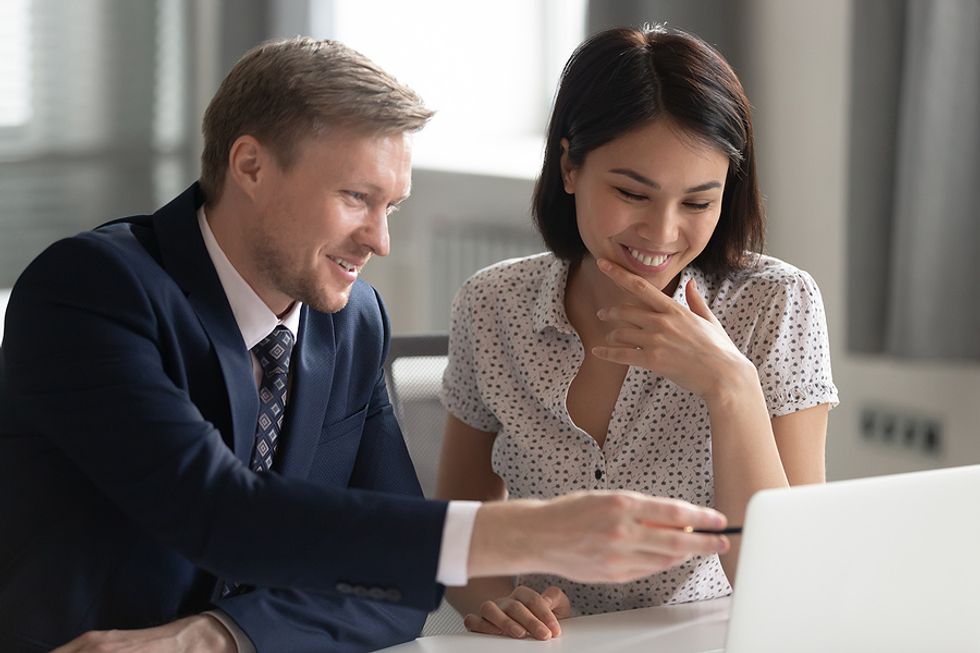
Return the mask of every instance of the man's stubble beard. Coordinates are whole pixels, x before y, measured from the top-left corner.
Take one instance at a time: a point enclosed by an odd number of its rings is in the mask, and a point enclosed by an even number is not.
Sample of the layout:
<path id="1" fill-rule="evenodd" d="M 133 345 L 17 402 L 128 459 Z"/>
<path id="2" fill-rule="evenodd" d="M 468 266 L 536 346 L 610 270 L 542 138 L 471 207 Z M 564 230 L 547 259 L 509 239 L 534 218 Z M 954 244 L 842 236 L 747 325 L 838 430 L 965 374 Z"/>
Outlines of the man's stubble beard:
<path id="1" fill-rule="evenodd" d="M 256 243 L 253 254 L 259 274 L 279 292 L 318 311 L 326 313 L 334 313 L 343 309 L 349 301 L 350 287 L 339 297 L 332 297 L 329 289 L 325 292 L 317 283 L 316 275 L 305 275 L 299 270 L 293 272 L 291 259 L 275 246 L 272 239 L 260 237 L 252 241 Z"/>

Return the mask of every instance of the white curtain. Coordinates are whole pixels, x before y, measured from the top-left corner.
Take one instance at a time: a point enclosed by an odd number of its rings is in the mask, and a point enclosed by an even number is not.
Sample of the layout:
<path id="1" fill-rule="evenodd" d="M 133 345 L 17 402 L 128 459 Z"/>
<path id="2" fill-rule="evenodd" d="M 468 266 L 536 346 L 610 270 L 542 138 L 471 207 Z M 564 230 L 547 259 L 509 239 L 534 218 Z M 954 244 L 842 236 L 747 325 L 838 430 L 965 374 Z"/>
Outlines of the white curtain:
<path id="1" fill-rule="evenodd" d="M 905 51 L 902 75 L 894 198 L 894 230 L 891 241 L 886 352 L 907 357 L 980 359 L 980 131 L 980 3 L 976 0 L 909 1 L 905 24 Z"/>

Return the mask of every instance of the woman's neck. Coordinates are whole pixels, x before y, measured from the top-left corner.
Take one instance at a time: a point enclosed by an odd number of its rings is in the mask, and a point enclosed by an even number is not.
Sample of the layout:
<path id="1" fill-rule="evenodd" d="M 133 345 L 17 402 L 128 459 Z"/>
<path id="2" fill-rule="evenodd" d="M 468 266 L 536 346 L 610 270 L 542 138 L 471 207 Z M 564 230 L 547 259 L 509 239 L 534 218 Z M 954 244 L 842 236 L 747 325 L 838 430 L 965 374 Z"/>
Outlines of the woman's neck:
<path id="1" fill-rule="evenodd" d="M 635 299 L 617 285 L 597 268 L 595 259 L 587 254 L 582 260 L 570 265 L 564 296 L 565 311 L 569 321 L 583 340 L 591 340 L 597 337 L 603 337 L 616 325 L 600 321 L 596 315 L 598 309 L 626 303 L 635 303 Z"/>
<path id="2" fill-rule="evenodd" d="M 570 322 L 583 340 L 601 338 L 621 324 L 608 321 L 600 321 L 596 315 L 598 310 L 624 304 L 640 305 L 641 301 L 631 294 L 621 288 L 599 270 L 593 257 L 587 254 L 580 262 L 571 264 L 565 289 L 564 302 L 566 314 Z M 664 291 L 672 296 L 678 282 L 679 277 L 672 280 Z"/>

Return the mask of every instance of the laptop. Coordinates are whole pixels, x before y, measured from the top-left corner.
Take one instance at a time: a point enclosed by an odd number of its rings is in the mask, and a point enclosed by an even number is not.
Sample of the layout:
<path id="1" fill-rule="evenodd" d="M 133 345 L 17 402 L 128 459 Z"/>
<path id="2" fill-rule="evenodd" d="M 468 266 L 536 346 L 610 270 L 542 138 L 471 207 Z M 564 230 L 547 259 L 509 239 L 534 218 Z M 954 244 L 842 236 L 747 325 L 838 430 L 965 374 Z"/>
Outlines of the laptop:
<path id="1" fill-rule="evenodd" d="M 976 465 L 760 492 L 749 502 L 725 648 L 726 653 L 799 653 L 980 651 L 980 465 Z"/>

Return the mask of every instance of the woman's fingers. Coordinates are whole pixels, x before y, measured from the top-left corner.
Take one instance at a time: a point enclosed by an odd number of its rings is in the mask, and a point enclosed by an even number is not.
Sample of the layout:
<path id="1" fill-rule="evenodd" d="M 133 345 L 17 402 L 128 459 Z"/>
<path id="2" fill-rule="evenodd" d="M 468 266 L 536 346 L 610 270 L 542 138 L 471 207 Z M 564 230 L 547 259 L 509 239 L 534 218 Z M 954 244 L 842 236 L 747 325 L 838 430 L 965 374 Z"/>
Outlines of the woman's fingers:
<path id="1" fill-rule="evenodd" d="M 527 635 L 527 631 L 523 626 L 513 619 L 500 607 L 496 601 L 488 600 L 481 605 L 479 616 L 500 630 L 502 634 L 515 638 L 522 638 Z"/>
<path id="2" fill-rule="evenodd" d="M 659 372 L 648 365 L 644 356 L 644 352 L 635 348 L 602 346 L 592 347 L 591 353 L 598 358 L 611 362 L 623 365 L 646 368 L 655 372 Z"/>
<path id="3" fill-rule="evenodd" d="M 658 333 L 652 333 L 643 329 L 631 327 L 622 327 L 611 330 L 606 337 L 606 341 L 609 346 L 624 346 L 636 349 L 653 348 L 658 340 L 662 341 L 666 339 L 669 341 L 669 337 Z M 670 342 L 676 346 L 676 343 Z"/>
<path id="4" fill-rule="evenodd" d="M 514 609 L 517 613 L 507 610 L 511 617 L 519 621 L 536 639 L 550 639 L 550 637 L 560 635 L 561 630 L 556 616 L 553 611 L 550 601 L 533 589 L 523 586 L 518 586 L 511 595 L 519 604 Z"/>
<path id="5" fill-rule="evenodd" d="M 722 326 L 711 311 L 704 299 L 700 294 L 695 279 L 690 279 L 685 288 L 686 299 L 689 307 L 693 313 L 709 321 L 718 326 Z"/>
<path id="6" fill-rule="evenodd" d="M 658 333 L 652 333 L 639 328 L 625 327 L 612 330 L 606 337 L 606 344 L 594 347 L 590 350 L 598 358 L 620 364 L 644 368 L 666 376 L 672 371 L 669 358 L 665 361 L 663 356 L 670 356 L 672 349 L 664 349 L 656 344 L 664 342 L 665 335 Z"/>
<path id="7" fill-rule="evenodd" d="M 478 633 L 492 635 L 503 636 L 506 634 L 499 628 L 477 614 L 470 613 L 464 616 L 464 627 L 469 631 Z"/>
<path id="8" fill-rule="evenodd" d="M 652 310 L 648 307 L 624 304 L 600 309 L 597 313 L 597 318 L 604 322 L 623 323 L 639 328 L 657 328 L 663 323 L 662 314 Z"/>
<path id="9" fill-rule="evenodd" d="M 596 260 L 598 268 L 619 286 L 640 300 L 647 307 L 659 313 L 678 309 L 679 305 L 670 297 L 647 280 L 606 259 L 600 259 Z M 693 313 L 717 325 L 721 325 L 700 294 L 695 279 L 690 279 L 684 288 L 688 306 Z M 626 321 L 641 327 L 648 323 L 643 317 L 641 311 L 633 310 L 617 313 L 606 310 L 608 317 L 600 315 L 600 319 L 616 319 Z"/>
<path id="10" fill-rule="evenodd" d="M 505 613 L 513 620 L 520 624 L 526 631 L 529 634 L 536 639 L 543 640 L 550 639 L 553 634 L 551 627 L 541 620 L 523 601 L 511 599 L 510 601 L 505 601 L 503 608 Z M 550 609 L 544 608 L 547 612 L 550 616 Z M 537 608 L 541 609 L 541 604 Z"/>
<path id="11" fill-rule="evenodd" d="M 672 299 L 655 286 L 645 279 L 628 271 L 624 268 L 606 259 L 597 259 L 597 267 L 620 287 L 639 299 L 646 305 L 656 310 L 668 310 L 678 305 Z"/>
<path id="12" fill-rule="evenodd" d="M 603 343 L 591 349 L 592 354 L 600 359 L 614 363 L 647 369 L 667 378 L 679 386 L 704 398 L 726 385 L 725 378 L 738 379 L 749 378 L 746 371 L 751 363 L 731 340 L 698 291 L 696 282 L 692 279 L 684 288 L 690 310 L 669 299 L 674 308 L 670 310 L 625 304 L 599 309 L 597 317 L 608 324 L 610 328 Z"/>
<path id="13" fill-rule="evenodd" d="M 549 588 L 547 597 L 525 586 L 519 586 L 509 596 L 487 601 L 481 605 L 479 614 L 468 614 L 464 619 L 464 624 L 468 630 L 487 634 L 504 635 L 516 638 L 523 638 L 529 635 L 540 640 L 547 640 L 560 635 L 561 631 L 555 609 L 564 616 L 570 614 L 570 606 L 567 597 L 559 588 Z"/>
<path id="14" fill-rule="evenodd" d="M 570 602 L 566 594 L 559 587 L 551 586 L 542 593 L 542 597 L 549 603 L 552 612 L 557 619 L 568 618 L 571 614 L 571 609 Z"/>

